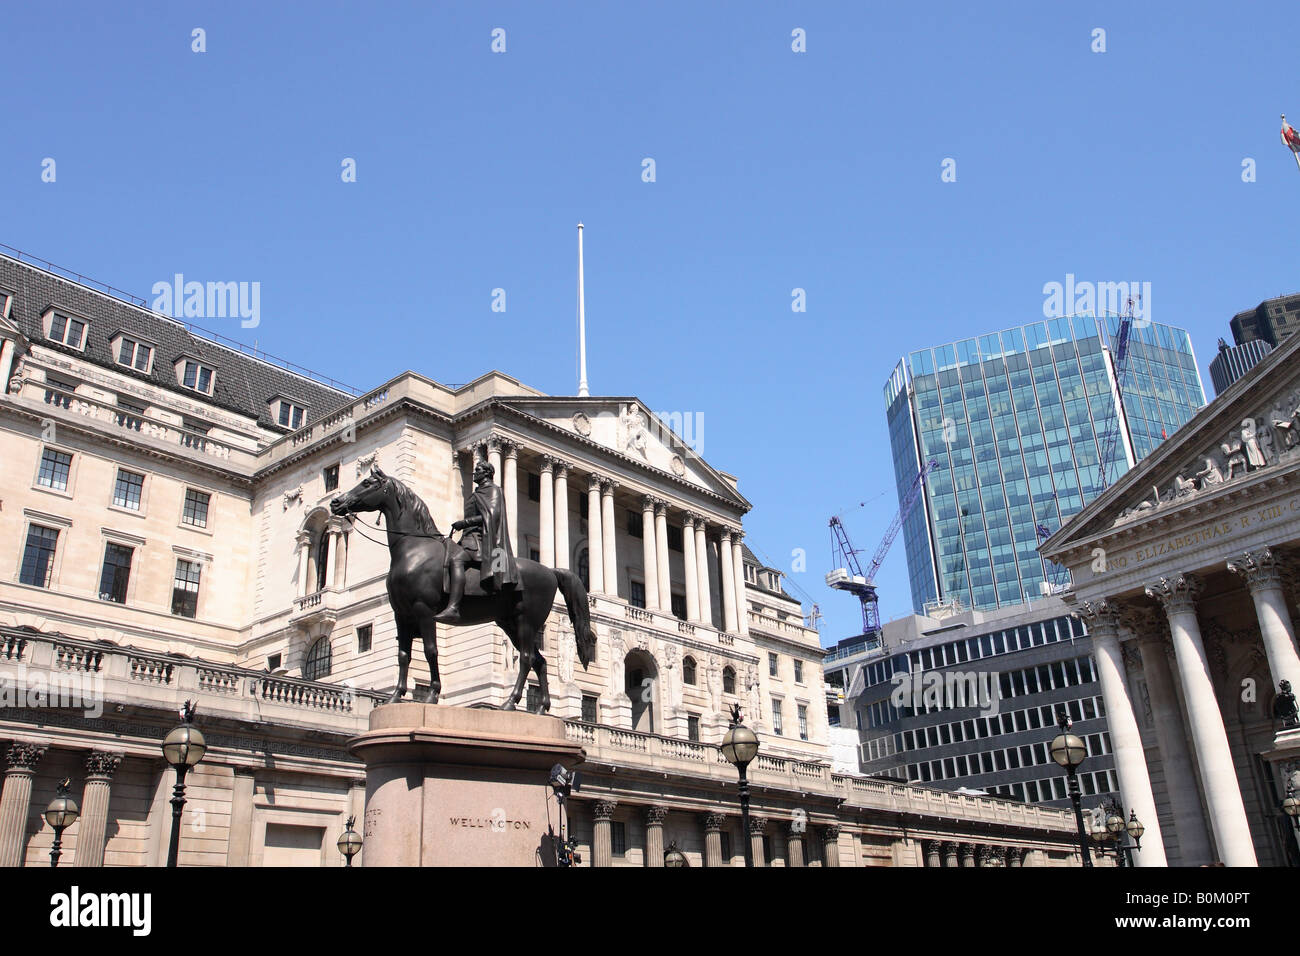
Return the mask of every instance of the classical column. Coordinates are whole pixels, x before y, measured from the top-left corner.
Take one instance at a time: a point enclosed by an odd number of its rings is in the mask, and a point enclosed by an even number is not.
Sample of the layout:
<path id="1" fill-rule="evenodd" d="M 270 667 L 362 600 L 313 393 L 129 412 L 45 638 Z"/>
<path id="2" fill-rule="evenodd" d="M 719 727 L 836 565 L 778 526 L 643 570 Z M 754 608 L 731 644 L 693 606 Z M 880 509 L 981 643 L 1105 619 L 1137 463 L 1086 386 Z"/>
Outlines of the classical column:
<path id="1" fill-rule="evenodd" d="M 748 602 L 746 596 L 746 589 L 742 540 L 745 533 L 740 529 L 732 529 L 732 561 L 735 584 L 735 600 L 737 611 L 737 633 L 748 636 Z"/>
<path id="2" fill-rule="evenodd" d="M 700 622 L 699 587 L 694 536 L 694 523 L 697 516 L 689 512 L 684 516 L 683 539 L 683 551 L 687 614 L 687 620 L 691 622 Z"/>
<path id="3" fill-rule="evenodd" d="M 822 829 L 825 865 L 829 867 L 839 867 L 841 863 L 840 855 L 839 840 L 840 827 L 836 825 L 827 825 Z"/>
<path id="4" fill-rule="evenodd" d="M 654 517 L 655 499 L 649 495 L 643 495 L 642 502 L 643 577 L 646 608 L 656 610 L 660 608 L 658 589 L 658 564 L 656 550 Z"/>
<path id="5" fill-rule="evenodd" d="M 299 567 L 297 597 L 301 598 L 306 596 L 308 592 L 308 579 L 310 563 L 311 534 L 305 530 L 298 533 L 297 540 L 299 552 Z"/>
<path id="6" fill-rule="evenodd" d="M 504 461 L 501 476 L 502 493 L 505 500 L 507 525 L 511 540 L 511 545 L 518 554 L 522 542 L 519 536 L 518 509 L 518 489 L 517 470 L 519 445 L 513 441 L 503 440 Z"/>
<path id="7" fill-rule="evenodd" d="M 37 764 L 48 748 L 47 744 L 18 741 L 10 743 L 7 753 L 7 765 L 4 778 L 3 789 L 0 793 L 0 867 L 18 867 L 23 865 L 27 821 L 34 773 Z"/>
<path id="8" fill-rule="evenodd" d="M 925 864 L 926 868 L 938 868 L 943 866 L 940 854 L 940 842 L 932 840 L 923 840 L 923 848 Z"/>
<path id="9" fill-rule="evenodd" d="M 80 824 L 75 854 L 75 865 L 79 867 L 103 867 L 112 777 L 123 759 L 123 754 L 94 751 L 86 757 L 86 777 L 81 806 Z"/>
<path id="10" fill-rule="evenodd" d="M 603 479 L 601 491 L 602 538 L 605 585 L 608 593 L 614 596 L 618 595 L 618 578 L 616 558 L 616 527 L 614 505 L 614 493 L 618 486 L 617 482 L 610 479 Z"/>
<path id="11" fill-rule="evenodd" d="M 1189 573 L 1162 579 L 1145 589 L 1147 595 L 1161 603 L 1168 617 L 1179 675 L 1181 681 L 1212 829 L 1221 861 L 1230 866 L 1256 866 L 1257 862 L 1229 744 L 1214 690 L 1196 612 L 1195 599 L 1200 590 L 1199 581 Z"/>
<path id="12" fill-rule="evenodd" d="M 339 536 L 336 542 L 335 561 L 335 567 L 333 573 L 334 588 L 341 590 L 346 587 L 346 580 L 349 538 L 340 520 L 340 529 Z"/>
<path id="13" fill-rule="evenodd" d="M 663 825 L 668 812 L 667 807 L 656 805 L 646 808 L 646 837 L 645 866 L 664 868 L 664 856 Z"/>
<path id="14" fill-rule="evenodd" d="M 1274 688 L 1283 680 L 1289 681 L 1293 687 L 1300 687 L 1300 655 L 1297 650 L 1295 630 L 1287 607 L 1282 578 L 1282 569 L 1273 550 L 1266 548 L 1260 551 L 1244 553 L 1243 557 L 1227 561 L 1227 568 L 1246 580 L 1254 603 Z"/>
<path id="15" fill-rule="evenodd" d="M 555 538 L 553 469 L 554 459 L 548 455 L 543 455 L 540 460 L 539 531 L 539 559 L 541 564 L 547 567 L 554 567 L 555 555 Z"/>
<path id="16" fill-rule="evenodd" d="M 766 818 L 751 815 L 749 819 L 749 832 L 748 837 L 751 842 L 751 853 L 754 867 L 765 867 L 769 862 L 765 859 L 763 837 L 766 831 L 767 823 Z"/>
<path id="17" fill-rule="evenodd" d="M 960 843 L 959 848 L 960 866 L 963 868 L 972 868 L 976 866 L 975 851 L 975 845 L 968 843 Z"/>
<path id="18" fill-rule="evenodd" d="M 592 867 L 612 867 L 612 852 L 611 821 L 617 805 L 614 800 L 596 800 L 592 806 L 593 822 Z"/>
<path id="19" fill-rule="evenodd" d="M 792 825 L 789 829 L 787 835 L 787 844 L 788 866 L 793 867 L 803 868 L 805 864 L 804 856 L 803 829 L 797 829 Z"/>
<path id="20" fill-rule="evenodd" d="M 958 847 L 956 843 L 949 841 L 943 841 L 941 845 L 944 867 L 955 868 L 959 866 L 958 853 Z"/>
<path id="21" fill-rule="evenodd" d="M 667 502 L 662 499 L 656 499 L 654 532 L 657 557 L 656 565 L 657 573 L 657 586 L 660 609 L 668 613 L 672 611 L 669 553 L 667 533 Z"/>
<path id="22" fill-rule="evenodd" d="M 721 829 L 725 824 L 726 817 L 722 813 L 711 812 L 704 814 L 705 842 L 705 853 L 704 866 L 709 867 L 717 867 L 729 865 L 730 861 L 723 861 L 722 853 Z"/>
<path id="23" fill-rule="evenodd" d="M 503 477 L 503 441 L 500 436 L 493 435 L 488 438 L 486 443 L 487 451 L 487 459 L 494 469 L 494 481 L 501 481 Z"/>
<path id="24" fill-rule="evenodd" d="M 343 520 L 336 518 L 331 518 L 328 523 L 326 529 L 329 536 L 329 556 L 327 562 L 327 581 L 321 583 L 322 591 L 326 585 L 337 589 L 342 587 L 345 573 L 343 566 L 342 548 L 343 534 Z"/>
<path id="25" fill-rule="evenodd" d="M 1192 762 L 1167 652 L 1169 646 L 1165 619 L 1153 610 L 1140 609 L 1123 615 L 1124 624 L 1137 636 L 1152 715 L 1182 866 L 1197 865 L 1212 862 L 1213 856 L 1199 796 L 1199 786 Z"/>
<path id="26" fill-rule="evenodd" d="M 568 470 L 572 465 L 568 462 L 557 459 L 554 462 L 554 531 L 555 568 L 568 569 L 570 556 L 569 549 L 569 518 L 567 480 Z"/>
<path id="27" fill-rule="evenodd" d="M 1147 829 L 1142 850 L 1133 856 L 1137 866 L 1168 866 L 1143 745 L 1134 712 L 1119 637 L 1119 606 L 1104 599 L 1080 602 L 1080 612 L 1087 622 L 1092 640 L 1099 681 L 1106 706 L 1107 721 L 1112 743 L 1114 760 L 1123 802 L 1136 813 Z"/>
<path id="28" fill-rule="evenodd" d="M 588 558 L 589 590 L 593 593 L 604 593 L 603 560 L 603 549 L 601 519 L 601 478 L 597 475 L 593 474 L 589 476 L 587 521 L 588 525 Z"/>
<path id="29" fill-rule="evenodd" d="M 1022 850 L 1015 847 L 1008 847 L 1005 852 L 1006 858 L 1006 866 L 1009 868 L 1020 868 L 1022 864 Z"/>
<path id="30" fill-rule="evenodd" d="M 707 541 L 707 522 L 703 517 L 697 516 L 695 521 L 696 569 L 698 578 L 699 610 L 699 618 L 704 624 L 712 626 L 711 596 L 709 582 L 709 567 Z"/>
<path id="31" fill-rule="evenodd" d="M 723 630 L 733 635 L 737 630 L 737 618 L 735 584 L 731 535 L 731 530 L 725 526 L 720 529 L 719 546 L 719 556 L 721 583 L 721 594 L 723 617 Z"/>

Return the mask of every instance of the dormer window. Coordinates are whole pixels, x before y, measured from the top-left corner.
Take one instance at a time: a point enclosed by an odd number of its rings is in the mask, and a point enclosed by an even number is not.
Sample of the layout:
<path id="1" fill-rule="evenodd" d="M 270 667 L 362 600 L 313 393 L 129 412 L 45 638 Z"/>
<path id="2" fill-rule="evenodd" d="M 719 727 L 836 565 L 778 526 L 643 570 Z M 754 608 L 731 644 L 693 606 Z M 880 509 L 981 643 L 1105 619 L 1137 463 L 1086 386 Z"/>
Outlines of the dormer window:
<path id="1" fill-rule="evenodd" d="M 123 334 L 116 337 L 113 342 L 113 351 L 118 364 L 143 372 L 147 374 L 151 369 L 154 351 L 153 346 Z"/>
<path id="2" fill-rule="evenodd" d="M 195 360 L 189 359 L 182 359 L 177 365 L 178 376 L 180 383 L 185 387 L 210 396 L 213 390 L 215 375 L 215 370 Z"/>
<path id="3" fill-rule="evenodd" d="M 84 349 L 88 325 L 85 321 L 52 309 L 47 312 L 47 336 L 50 340 L 58 342 L 74 349 L 80 350 Z"/>
<path id="4" fill-rule="evenodd" d="M 275 403 L 277 407 L 277 421 L 281 426 L 296 430 L 302 426 L 305 416 L 305 408 L 285 400 L 280 400 Z"/>

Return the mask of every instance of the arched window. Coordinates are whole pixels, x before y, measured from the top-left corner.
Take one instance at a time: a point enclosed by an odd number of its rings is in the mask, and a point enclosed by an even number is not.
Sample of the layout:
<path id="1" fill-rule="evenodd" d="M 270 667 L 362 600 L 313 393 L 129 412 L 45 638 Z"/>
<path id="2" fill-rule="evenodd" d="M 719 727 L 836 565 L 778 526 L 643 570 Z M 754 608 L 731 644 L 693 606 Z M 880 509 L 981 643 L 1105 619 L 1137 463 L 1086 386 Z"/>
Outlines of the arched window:
<path id="1" fill-rule="evenodd" d="M 322 590 L 327 586 L 328 576 L 329 548 L 329 535 L 323 531 L 319 536 L 316 547 L 315 559 L 316 581 L 316 590 Z"/>
<path id="2" fill-rule="evenodd" d="M 686 685 L 694 685 L 697 683 L 696 672 L 696 662 L 692 656 L 686 656 L 683 660 L 683 680 Z"/>
<path id="3" fill-rule="evenodd" d="M 314 642 L 309 650 L 302 670 L 304 680 L 320 680 L 329 675 L 332 667 L 332 652 L 329 637 L 321 637 Z"/>
<path id="4" fill-rule="evenodd" d="M 726 666 L 723 671 L 723 692 L 727 694 L 736 694 L 736 671 L 730 666 Z"/>

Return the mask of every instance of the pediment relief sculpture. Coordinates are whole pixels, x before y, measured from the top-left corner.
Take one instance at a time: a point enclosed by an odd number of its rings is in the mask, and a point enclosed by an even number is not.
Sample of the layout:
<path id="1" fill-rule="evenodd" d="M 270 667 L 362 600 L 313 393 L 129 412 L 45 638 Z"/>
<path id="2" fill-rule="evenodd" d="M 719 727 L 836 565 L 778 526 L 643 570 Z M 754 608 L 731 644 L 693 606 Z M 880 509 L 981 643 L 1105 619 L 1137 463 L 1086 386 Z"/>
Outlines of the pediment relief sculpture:
<path id="1" fill-rule="evenodd" d="M 1285 401 L 1275 403 L 1267 414 L 1245 418 L 1214 447 L 1179 469 L 1167 486 L 1152 486 L 1151 494 L 1121 512 L 1113 526 L 1118 526 L 1136 517 L 1159 509 L 1171 503 L 1191 500 L 1222 485 L 1235 482 L 1257 471 L 1300 460 L 1300 389 L 1291 392 Z"/>

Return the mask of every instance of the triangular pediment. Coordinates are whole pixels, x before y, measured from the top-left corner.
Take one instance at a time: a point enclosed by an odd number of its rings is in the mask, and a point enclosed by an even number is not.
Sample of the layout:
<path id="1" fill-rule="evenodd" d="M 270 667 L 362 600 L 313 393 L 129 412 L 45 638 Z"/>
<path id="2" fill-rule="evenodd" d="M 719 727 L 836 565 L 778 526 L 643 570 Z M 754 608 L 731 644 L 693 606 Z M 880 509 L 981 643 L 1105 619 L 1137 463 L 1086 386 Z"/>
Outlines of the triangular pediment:
<path id="1" fill-rule="evenodd" d="M 1156 515 L 1172 514 L 1186 506 L 1203 506 L 1219 495 L 1282 470 L 1294 469 L 1300 461 L 1300 334 L 1283 342 L 1259 364 L 1203 409 L 1151 454 L 1043 543 L 1039 551 L 1050 558 Z"/>
<path id="2" fill-rule="evenodd" d="M 700 413 L 657 413 L 634 397 L 608 398 L 526 397 L 506 399 L 504 404 L 516 411 L 584 442 L 590 442 L 633 464 L 644 466 L 723 498 L 746 510 L 751 506 L 736 489 L 734 481 L 708 464 L 696 450 L 703 437 Z"/>

